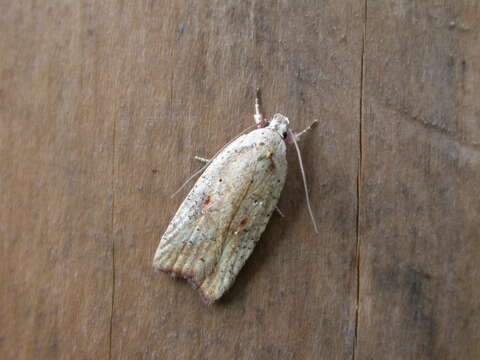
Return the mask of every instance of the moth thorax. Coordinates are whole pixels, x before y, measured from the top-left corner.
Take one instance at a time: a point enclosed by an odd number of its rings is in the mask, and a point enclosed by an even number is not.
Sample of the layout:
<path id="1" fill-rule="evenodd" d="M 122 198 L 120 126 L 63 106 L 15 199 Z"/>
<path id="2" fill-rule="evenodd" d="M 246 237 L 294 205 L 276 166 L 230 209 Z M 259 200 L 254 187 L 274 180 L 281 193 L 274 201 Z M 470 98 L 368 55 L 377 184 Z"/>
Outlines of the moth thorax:
<path id="1" fill-rule="evenodd" d="M 270 122 L 268 126 L 268 128 L 272 129 L 278 132 L 281 136 L 285 138 L 287 133 L 289 122 L 288 118 L 285 116 L 281 114 L 275 114 Z"/>

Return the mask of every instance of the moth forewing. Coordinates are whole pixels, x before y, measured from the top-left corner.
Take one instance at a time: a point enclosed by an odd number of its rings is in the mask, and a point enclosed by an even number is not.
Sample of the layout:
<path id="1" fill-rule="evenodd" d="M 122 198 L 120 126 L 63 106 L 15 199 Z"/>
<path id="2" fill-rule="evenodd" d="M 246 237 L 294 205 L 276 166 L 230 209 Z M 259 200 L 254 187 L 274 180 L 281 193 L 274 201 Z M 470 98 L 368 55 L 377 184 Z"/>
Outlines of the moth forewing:
<path id="1" fill-rule="evenodd" d="M 175 276 L 186 278 L 200 291 L 205 301 L 211 303 L 218 299 L 233 283 L 238 273 L 250 255 L 264 230 L 274 210 L 285 182 L 287 167 L 285 142 L 276 130 L 269 128 L 261 128 L 240 137 L 225 148 L 208 166 L 178 210 L 160 241 L 154 260 L 154 268 Z"/>

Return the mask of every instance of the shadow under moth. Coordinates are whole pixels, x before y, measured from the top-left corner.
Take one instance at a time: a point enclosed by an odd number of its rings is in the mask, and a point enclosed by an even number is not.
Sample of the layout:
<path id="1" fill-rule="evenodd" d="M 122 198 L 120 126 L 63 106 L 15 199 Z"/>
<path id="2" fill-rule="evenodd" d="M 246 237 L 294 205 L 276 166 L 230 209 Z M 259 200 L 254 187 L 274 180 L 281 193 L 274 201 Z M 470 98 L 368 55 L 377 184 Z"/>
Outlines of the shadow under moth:
<path id="1" fill-rule="evenodd" d="M 209 305 L 220 298 L 232 285 L 237 275 L 252 252 L 274 211 L 281 211 L 276 207 L 285 182 L 287 170 L 286 149 L 288 144 L 294 144 L 299 159 L 306 195 L 308 209 L 316 232 L 316 225 L 309 201 L 307 184 L 297 141 L 311 126 L 296 134 L 289 127 L 289 119 L 283 115 L 277 113 L 270 121 L 266 120 L 260 111 L 259 99 L 257 94 L 254 119 L 256 124 L 246 129 L 238 136 L 227 144 L 210 159 L 196 158 L 206 163 L 202 168 L 190 177 L 174 195 L 180 191 L 194 177 L 203 172 L 171 221 L 159 244 L 154 257 L 153 265 L 156 270 L 187 279 L 200 293 L 203 300 Z"/>

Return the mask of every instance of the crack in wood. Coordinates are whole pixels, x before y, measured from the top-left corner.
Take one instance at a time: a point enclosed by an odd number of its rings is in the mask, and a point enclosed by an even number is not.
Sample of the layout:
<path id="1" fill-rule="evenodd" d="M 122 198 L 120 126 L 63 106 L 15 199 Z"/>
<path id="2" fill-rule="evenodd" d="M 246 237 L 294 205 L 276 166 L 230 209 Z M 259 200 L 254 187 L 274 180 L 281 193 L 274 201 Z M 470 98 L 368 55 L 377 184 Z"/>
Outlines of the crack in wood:
<path id="1" fill-rule="evenodd" d="M 115 155 L 116 133 L 116 121 L 114 117 L 113 122 L 112 147 L 112 175 L 111 173 L 112 181 L 111 187 L 112 195 L 112 201 L 111 222 L 112 262 L 112 286 L 111 309 L 110 319 L 109 334 L 109 359 L 111 360 L 112 356 L 112 346 L 113 324 L 114 309 L 115 289 L 115 244 L 114 227 L 114 223 L 115 195 Z"/>
<path id="2" fill-rule="evenodd" d="M 355 324 L 354 339 L 352 353 L 352 359 L 356 360 L 356 353 L 358 349 L 359 310 L 360 302 L 360 224 L 360 199 L 362 167 L 363 154 L 362 151 L 362 133 L 363 111 L 364 74 L 365 46 L 366 41 L 367 19 L 367 0 L 365 0 L 364 7 L 364 23 L 363 40 L 361 52 L 360 77 L 360 88 L 359 111 L 359 157 L 357 175 L 357 198 L 356 221 L 356 260 L 357 280 L 356 297 L 355 320 Z"/>

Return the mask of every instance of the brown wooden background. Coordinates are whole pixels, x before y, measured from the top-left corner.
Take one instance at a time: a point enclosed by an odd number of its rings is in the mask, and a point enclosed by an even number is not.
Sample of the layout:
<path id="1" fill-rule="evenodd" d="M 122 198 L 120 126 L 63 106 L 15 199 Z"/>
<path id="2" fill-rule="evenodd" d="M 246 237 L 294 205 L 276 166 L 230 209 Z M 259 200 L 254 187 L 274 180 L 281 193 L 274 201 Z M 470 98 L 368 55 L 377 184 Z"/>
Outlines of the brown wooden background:
<path id="1" fill-rule="evenodd" d="M 480 2 L 476 0 L 443 1 L 381 0 L 237 1 L 0 1 L 0 359 L 480 359 Z M 209 156 L 252 122 L 254 88 L 262 87 L 265 113 L 284 112 L 298 130 L 317 117 L 321 124 L 301 145 L 321 234 L 315 235 L 308 217 L 295 153 L 289 153 L 290 171 L 280 205 L 287 218 L 274 216 L 262 240 L 233 287 L 219 304 L 206 307 L 188 284 L 152 272 L 151 264 L 158 240 L 186 192 L 171 201 L 170 195 L 198 166 L 193 155 Z"/>

